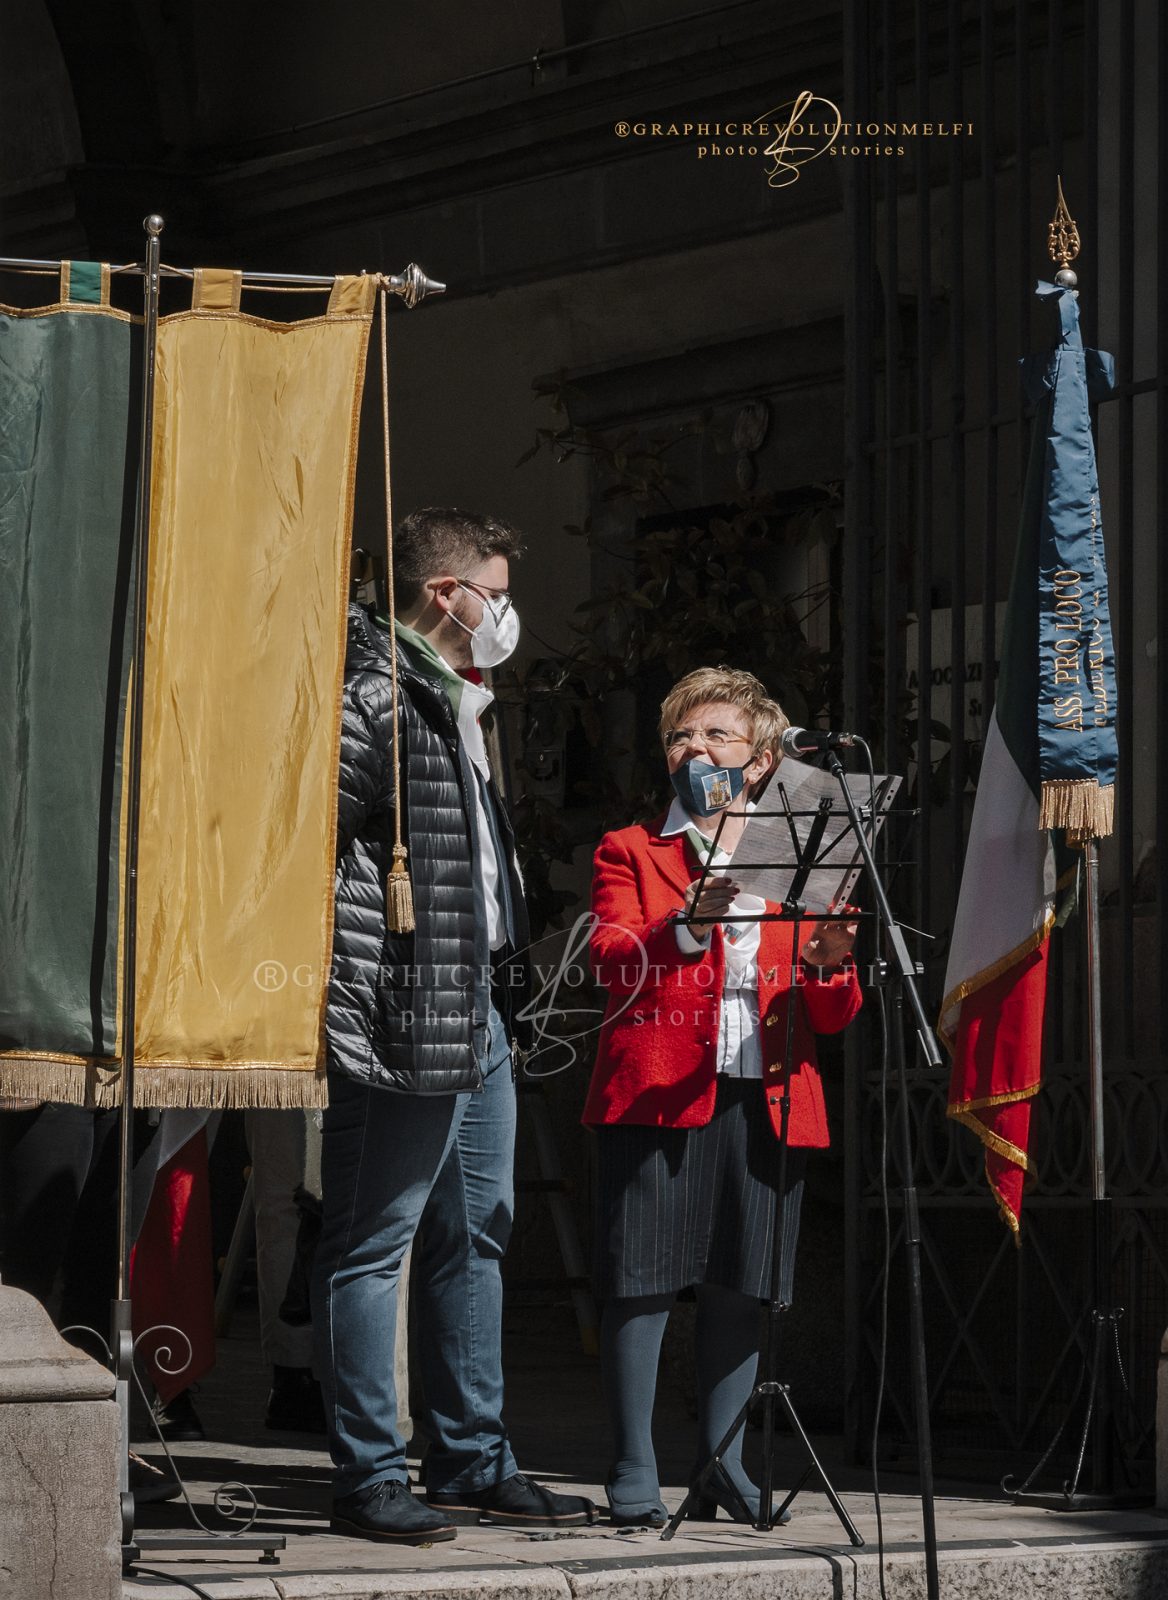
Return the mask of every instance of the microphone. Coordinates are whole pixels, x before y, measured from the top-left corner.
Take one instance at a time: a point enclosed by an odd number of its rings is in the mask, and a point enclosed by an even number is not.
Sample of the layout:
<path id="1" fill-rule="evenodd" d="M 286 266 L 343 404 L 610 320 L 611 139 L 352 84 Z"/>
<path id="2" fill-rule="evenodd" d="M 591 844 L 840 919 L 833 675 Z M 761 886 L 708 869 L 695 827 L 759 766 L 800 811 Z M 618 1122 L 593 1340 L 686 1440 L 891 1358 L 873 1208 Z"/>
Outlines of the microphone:
<path id="1" fill-rule="evenodd" d="M 783 755 L 795 757 L 853 745 L 856 737 L 851 733 L 826 731 L 789 726 L 782 735 L 780 742 Z"/>

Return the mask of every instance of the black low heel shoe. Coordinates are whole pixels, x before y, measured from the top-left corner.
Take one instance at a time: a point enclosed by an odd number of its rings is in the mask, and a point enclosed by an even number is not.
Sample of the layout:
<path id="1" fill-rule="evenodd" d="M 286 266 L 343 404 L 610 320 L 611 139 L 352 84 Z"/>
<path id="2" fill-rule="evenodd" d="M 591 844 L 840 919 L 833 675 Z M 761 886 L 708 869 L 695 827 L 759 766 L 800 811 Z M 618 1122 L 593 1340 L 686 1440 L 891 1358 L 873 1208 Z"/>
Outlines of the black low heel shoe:
<path id="1" fill-rule="evenodd" d="M 662 1503 L 658 1502 L 648 1505 L 642 1511 L 636 1507 L 625 1507 L 609 1500 L 609 1518 L 610 1526 L 619 1529 L 644 1528 L 651 1529 L 662 1529 L 667 1525 L 669 1518 L 667 1510 Z"/>
<path id="2" fill-rule="evenodd" d="M 642 1527 L 660 1529 L 667 1525 L 670 1516 L 660 1498 L 637 1500 L 623 1500 L 614 1492 L 615 1486 L 610 1476 L 606 1476 L 605 1491 L 608 1503 L 610 1525 L 619 1529 Z"/>
<path id="3" fill-rule="evenodd" d="M 687 1520 L 704 1521 L 716 1521 L 719 1508 L 725 1511 L 730 1520 L 740 1524 L 753 1525 L 757 1522 L 757 1509 L 745 1516 L 736 1498 L 723 1486 L 711 1488 L 708 1484 L 698 1497 L 692 1501 L 687 1512 Z M 785 1510 L 776 1520 L 776 1525 L 785 1525 L 791 1521 L 791 1511 Z M 757 1496 L 745 1497 L 748 1508 L 752 1500 L 757 1508 Z"/>

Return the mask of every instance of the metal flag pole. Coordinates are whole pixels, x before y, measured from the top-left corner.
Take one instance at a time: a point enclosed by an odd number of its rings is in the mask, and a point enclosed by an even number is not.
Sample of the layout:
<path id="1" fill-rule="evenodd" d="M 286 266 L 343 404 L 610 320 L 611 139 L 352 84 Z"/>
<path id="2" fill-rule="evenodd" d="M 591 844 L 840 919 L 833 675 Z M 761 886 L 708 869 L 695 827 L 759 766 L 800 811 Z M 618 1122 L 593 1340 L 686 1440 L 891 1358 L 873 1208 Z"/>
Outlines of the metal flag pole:
<path id="1" fill-rule="evenodd" d="M 131 1567 L 145 1549 L 160 1550 L 195 1547 L 207 1553 L 250 1548 L 262 1550 L 261 1560 L 274 1562 L 286 1543 L 285 1535 L 250 1534 L 244 1529 L 227 1536 L 203 1529 L 189 1533 L 135 1533 L 135 1504 L 129 1481 L 130 1406 L 136 1382 L 129 1273 L 134 1230 L 132 1221 L 135 1088 L 136 960 L 139 844 L 152 471 L 152 452 L 158 325 L 161 280 L 160 237 L 164 224 L 162 217 L 152 213 L 142 223 L 147 237 L 145 262 L 142 266 L 144 306 L 138 476 L 133 531 L 135 582 L 127 763 L 127 838 L 122 911 L 121 1074 L 118 1163 L 116 1296 L 111 1304 L 111 1346 L 120 1423 L 119 1478 L 123 1568 Z M 224 1487 L 244 1490 L 258 1510 L 254 1496 L 239 1484 Z"/>
<path id="2" fill-rule="evenodd" d="M 400 274 L 377 274 L 381 285 L 387 292 L 401 298 L 411 309 L 428 296 L 444 294 L 447 285 L 430 278 L 416 263 L 410 263 Z M 263 289 L 331 289 L 335 281 L 334 276 L 305 274 L 284 274 L 245 270 L 242 274 L 242 286 Z M 37 258 L 20 258 L 0 257 L 0 270 L 49 275 L 59 273 L 61 263 Z M 111 276 L 149 276 L 149 261 L 142 263 L 128 263 L 109 267 Z M 156 269 L 159 278 L 193 279 L 193 270 L 159 264 Z M 154 217 L 161 228 L 162 218 Z"/>
<path id="3" fill-rule="evenodd" d="M 123 887 L 122 930 L 121 1106 L 119 1120 L 119 1142 L 116 1294 L 111 1306 L 111 1342 L 121 1427 L 120 1481 L 123 1548 L 131 1544 L 134 1525 L 134 1503 L 129 1481 L 130 1402 L 134 1360 L 130 1284 L 136 989 L 137 878 L 141 780 L 142 728 L 151 473 L 151 450 L 160 283 L 160 235 L 164 225 L 162 217 L 152 214 L 144 220 L 147 242 L 143 281 L 144 323 L 138 479 L 133 538 L 135 571 L 134 636 L 131 661 L 130 734 L 126 779 L 128 790 L 127 849 Z"/>
<path id="4" fill-rule="evenodd" d="M 135 1508 L 129 1481 L 130 1404 L 132 1388 L 145 1395 L 135 1370 L 130 1287 L 130 1263 L 133 1244 L 133 1146 L 136 996 L 137 875 L 140 813 L 154 399 L 161 283 L 164 278 L 193 279 L 193 270 L 164 265 L 159 257 L 163 218 L 153 213 L 142 222 L 146 237 L 145 260 L 110 267 L 111 275 L 143 277 L 144 313 L 138 476 L 133 527 L 134 621 L 128 713 L 127 790 L 127 854 L 122 889 L 121 1062 L 121 1108 L 119 1117 L 115 1296 L 110 1305 L 110 1343 L 94 1329 L 84 1330 L 101 1342 L 114 1371 L 120 1427 L 119 1485 L 123 1567 L 131 1566 L 145 1548 L 156 1551 L 196 1548 L 203 1553 L 259 1549 L 261 1561 L 277 1561 L 276 1551 L 287 1547 L 284 1534 L 250 1533 L 259 1504 L 246 1485 L 222 1484 L 214 1497 L 216 1510 L 234 1516 L 239 1495 L 251 1500 L 252 1513 L 246 1524 L 229 1534 L 217 1534 L 201 1522 L 180 1477 L 177 1481 L 199 1532 L 134 1532 Z M 428 297 L 444 294 L 447 285 L 432 279 L 412 261 L 399 274 L 374 274 L 382 291 L 400 298 L 410 310 Z M 243 285 L 262 290 L 306 291 L 333 288 L 335 276 L 250 271 L 242 274 Z M 1 256 L 0 270 L 37 275 L 59 275 L 61 261 Z M 172 1469 L 170 1450 L 158 1435 Z"/>
<path id="5" fill-rule="evenodd" d="M 1066 1415 L 1035 1467 L 1019 1486 L 1008 1474 L 1001 1485 L 1016 1503 L 1064 1511 L 1095 1510 L 1149 1503 L 1152 1495 L 1133 1489 L 1134 1478 L 1127 1467 L 1117 1425 L 1116 1394 L 1129 1392 L 1119 1349 L 1118 1324 L 1123 1309 L 1114 1305 L 1111 1278 L 1112 1246 L 1112 1202 L 1107 1190 L 1104 1101 L 1104 1064 L 1098 839 L 1092 835 L 1073 840 L 1083 852 L 1082 888 L 1086 977 L 1087 1053 L 1091 1135 L 1090 1311 L 1088 1337 L 1083 1367 Z M 1078 297 L 1078 279 L 1070 264 L 1080 254 L 1081 238 L 1066 203 L 1059 178 L 1056 211 L 1048 226 L 1048 253 L 1058 266 L 1053 282 Z M 1029 1486 L 1039 1477 L 1057 1446 L 1086 1383 L 1086 1403 L 1071 1476 L 1058 1491 L 1032 1491 Z M 1078 1489 L 1089 1440 L 1091 1449 L 1091 1491 L 1084 1493 Z M 1126 1491 L 1117 1489 L 1114 1473 L 1119 1463 L 1130 1483 Z"/>
<path id="6" fill-rule="evenodd" d="M 1098 859 L 1098 842 L 1093 836 L 1084 842 L 1085 945 L 1087 974 L 1088 1055 L 1092 1141 L 1091 1167 L 1092 1187 L 1092 1362 L 1099 1381 L 1092 1427 L 1092 1488 L 1095 1496 L 1114 1495 L 1114 1403 L 1111 1388 L 1111 1343 L 1118 1340 L 1118 1310 L 1112 1306 L 1111 1283 L 1112 1224 L 1111 1201 L 1107 1193 L 1103 1088 L 1103 1042 Z"/>

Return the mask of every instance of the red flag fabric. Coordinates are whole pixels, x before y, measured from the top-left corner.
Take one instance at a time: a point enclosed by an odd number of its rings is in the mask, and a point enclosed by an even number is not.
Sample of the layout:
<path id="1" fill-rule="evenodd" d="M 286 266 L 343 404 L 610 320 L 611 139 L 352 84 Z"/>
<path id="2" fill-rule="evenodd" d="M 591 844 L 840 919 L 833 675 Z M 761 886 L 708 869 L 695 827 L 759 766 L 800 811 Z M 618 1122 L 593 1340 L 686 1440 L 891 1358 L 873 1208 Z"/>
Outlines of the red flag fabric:
<path id="1" fill-rule="evenodd" d="M 950 1089 L 950 1115 L 971 1127 L 985 1145 L 985 1176 L 1003 1217 L 1017 1237 L 1024 1182 L 1030 1167 L 1028 1152 L 1032 1099 L 1040 1087 L 1042 1037 L 1049 938 L 1045 936 L 1037 947 L 972 992 L 960 1005 Z"/>
<path id="2" fill-rule="evenodd" d="M 159 1169 L 146 1216 L 131 1256 L 132 1323 L 135 1340 L 155 1328 L 163 1330 L 142 1340 L 143 1361 L 163 1405 L 211 1369 L 215 1358 L 213 1266 L 208 1154 L 205 1133 L 201 1130 Z M 167 1330 L 178 1328 L 191 1344 L 190 1360 L 185 1365 L 187 1342 Z"/>

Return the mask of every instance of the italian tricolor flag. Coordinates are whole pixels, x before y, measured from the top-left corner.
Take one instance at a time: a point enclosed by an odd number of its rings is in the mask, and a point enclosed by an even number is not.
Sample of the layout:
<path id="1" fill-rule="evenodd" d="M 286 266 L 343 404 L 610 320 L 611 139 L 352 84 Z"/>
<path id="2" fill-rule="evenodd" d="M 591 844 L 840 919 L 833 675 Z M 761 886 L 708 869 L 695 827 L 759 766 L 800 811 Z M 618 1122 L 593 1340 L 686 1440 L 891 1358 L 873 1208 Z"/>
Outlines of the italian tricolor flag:
<path id="1" fill-rule="evenodd" d="M 1040 283 L 1037 292 L 1059 315 L 1059 338 L 1054 350 L 1023 362 L 1027 393 L 1038 404 L 1007 611 L 995 706 L 989 723 L 954 927 L 938 1032 L 953 1058 L 948 1114 L 972 1128 L 984 1144 L 986 1177 L 1005 1221 L 1018 1236 L 1023 1184 L 1031 1167 L 1028 1150 L 1031 1103 L 1040 1085 L 1048 942 L 1055 920 L 1057 829 L 1073 844 L 1111 832 L 1115 773 L 1115 684 L 1099 491 L 1089 405 L 1112 385 L 1111 358 L 1082 347 L 1076 298 L 1066 287 Z"/>
<path id="2" fill-rule="evenodd" d="M 1032 1099 L 1040 1086 L 1048 943 L 1054 921 L 1055 871 L 1052 835 L 1039 829 L 1039 795 L 1037 791 L 1037 744 L 1031 716 L 1029 741 L 1023 720 L 1013 716 L 1001 690 L 989 725 L 948 966 L 939 1033 L 953 1057 L 948 1113 L 974 1130 L 985 1146 L 985 1175 L 1004 1219 L 1017 1235 L 1024 1179 L 1031 1166 L 1027 1154 Z"/>

